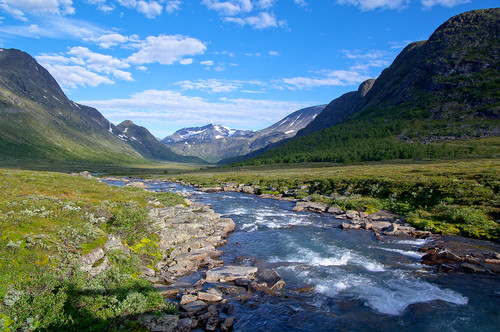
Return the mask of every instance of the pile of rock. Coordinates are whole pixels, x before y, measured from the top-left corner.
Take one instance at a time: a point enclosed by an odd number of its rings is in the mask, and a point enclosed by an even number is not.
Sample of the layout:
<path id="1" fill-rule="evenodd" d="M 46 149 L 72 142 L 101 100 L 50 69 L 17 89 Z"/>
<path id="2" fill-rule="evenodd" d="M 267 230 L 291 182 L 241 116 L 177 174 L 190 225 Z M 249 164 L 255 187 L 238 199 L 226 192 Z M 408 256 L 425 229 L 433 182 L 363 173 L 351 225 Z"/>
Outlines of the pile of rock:
<path id="1" fill-rule="evenodd" d="M 276 271 L 267 269 L 261 269 L 251 266 L 225 266 L 207 270 L 205 276 L 193 283 L 176 282 L 170 285 L 156 285 L 157 290 L 163 294 L 164 298 L 168 299 L 175 304 L 179 311 L 178 315 L 164 315 L 160 316 L 146 315 L 142 317 L 143 324 L 152 331 L 189 331 L 197 328 L 201 328 L 207 331 L 232 331 L 235 319 L 231 315 L 234 309 L 233 305 L 227 300 L 238 300 L 242 302 L 247 301 L 252 294 L 261 293 L 276 295 L 275 291 L 283 287 L 285 283 Z"/>
<path id="2" fill-rule="evenodd" d="M 426 254 L 421 259 L 422 264 L 435 268 L 440 273 L 460 272 L 465 273 L 500 274 L 500 245 L 493 243 L 485 243 L 487 242 L 476 243 L 476 240 L 468 239 L 456 236 L 445 236 L 432 239 L 418 250 Z"/>

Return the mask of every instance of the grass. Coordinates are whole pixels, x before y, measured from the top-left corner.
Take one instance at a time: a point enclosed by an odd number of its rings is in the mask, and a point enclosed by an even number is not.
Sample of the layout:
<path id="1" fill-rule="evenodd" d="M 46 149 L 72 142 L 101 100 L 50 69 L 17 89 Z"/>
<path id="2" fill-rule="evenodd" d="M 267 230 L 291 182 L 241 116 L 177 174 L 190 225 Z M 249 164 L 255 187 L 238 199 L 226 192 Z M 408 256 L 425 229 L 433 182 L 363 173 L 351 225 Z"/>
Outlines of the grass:
<path id="1" fill-rule="evenodd" d="M 155 291 L 150 283 L 139 278 L 141 267 L 154 264 L 161 256 L 158 250 L 158 239 L 152 232 L 146 209 L 155 198 L 164 206 L 171 206 L 185 202 L 179 195 L 165 193 L 152 193 L 138 188 L 124 187 L 113 187 L 98 181 L 60 173 L 6 169 L 0 169 L 0 330 L 13 331 L 20 329 L 27 330 L 106 330 L 120 326 L 133 327 L 134 317 L 141 313 L 166 309 L 162 297 Z M 120 235 L 124 246 L 130 248 L 129 252 L 119 250 L 107 254 L 111 268 L 93 278 L 80 270 L 79 258 L 106 243 L 110 234 Z M 97 261 L 96 266 L 103 262 Z"/>
<path id="2" fill-rule="evenodd" d="M 485 159 L 470 159 L 406 161 L 391 161 L 346 165 L 322 163 L 314 163 L 291 165 L 250 166 L 215 169 L 184 173 L 167 177 L 172 180 L 180 180 L 204 186 L 215 186 L 230 183 L 240 183 L 259 186 L 261 192 L 275 192 L 283 194 L 292 194 L 299 199 L 309 195 L 313 200 L 321 201 L 344 208 L 370 212 L 383 208 L 393 210 L 407 216 L 409 221 L 419 228 L 439 233 L 457 233 L 476 238 L 499 239 L 499 228 L 495 220 L 500 219 L 500 163 L 497 158 Z"/>

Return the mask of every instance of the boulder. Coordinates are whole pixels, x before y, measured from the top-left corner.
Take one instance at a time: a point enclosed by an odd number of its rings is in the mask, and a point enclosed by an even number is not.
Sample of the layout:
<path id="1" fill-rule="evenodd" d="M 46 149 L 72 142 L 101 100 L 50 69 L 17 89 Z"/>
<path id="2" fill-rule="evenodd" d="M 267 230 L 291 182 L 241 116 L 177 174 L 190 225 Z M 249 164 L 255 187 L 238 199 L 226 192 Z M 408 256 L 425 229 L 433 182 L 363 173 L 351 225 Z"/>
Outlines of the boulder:
<path id="1" fill-rule="evenodd" d="M 256 272 L 256 277 L 259 283 L 265 283 L 267 287 L 268 287 L 272 290 L 280 289 L 284 287 L 285 283 L 285 282 L 282 278 L 275 270 L 267 269 L 261 269 Z"/>
<path id="2" fill-rule="evenodd" d="M 196 300 L 196 301 L 191 302 L 180 306 L 181 309 L 189 313 L 190 314 L 194 314 L 201 311 L 202 310 L 207 308 L 208 306 L 208 304 L 200 300 Z"/>
<path id="3" fill-rule="evenodd" d="M 337 206 L 330 206 L 332 207 L 328 208 L 327 212 L 331 214 L 341 214 L 343 212 L 341 208 Z"/>
<path id="4" fill-rule="evenodd" d="M 194 302 L 194 301 L 198 300 L 198 299 L 197 295 L 191 294 L 184 294 L 181 299 L 179 303 L 181 304 L 179 305 L 183 305 Z"/>
<path id="5" fill-rule="evenodd" d="M 226 282 L 230 282 L 240 278 L 244 278 L 251 279 L 258 270 L 258 267 L 234 266 L 226 266 L 217 268 L 206 271 L 206 279 L 208 282 L 213 281 L 215 282 L 219 281 Z"/>
<path id="6" fill-rule="evenodd" d="M 180 332 L 190 332 L 192 329 L 192 324 L 193 322 L 191 318 L 182 318 L 184 319 L 179 319 L 177 327 L 177 330 Z"/>
<path id="7" fill-rule="evenodd" d="M 233 330 L 234 321 L 234 317 L 227 317 L 224 321 L 220 328 L 221 332 L 229 332 Z"/>
<path id="8" fill-rule="evenodd" d="M 372 229 L 379 230 L 379 231 L 392 226 L 392 223 L 387 221 L 373 221 L 372 224 Z"/>
<path id="9" fill-rule="evenodd" d="M 198 292 L 198 296 L 197 294 L 199 300 L 210 302 L 218 302 L 222 300 L 222 294 L 218 294 L 211 292 Z"/>
<path id="10" fill-rule="evenodd" d="M 141 319 L 146 328 L 150 331 L 155 332 L 172 332 L 177 331 L 177 329 L 179 318 L 177 315 L 162 315 L 158 317 L 154 315 L 143 315 Z"/>
<path id="11" fill-rule="evenodd" d="M 327 205 L 323 203 L 317 202 L 307 202 L 301 201 L 296 203 L 296 206 L 291 210 L 298 212 L 302 211 L 306 211 L 319 212 L 319 213 L 324 212 L 327 210 Z"/>

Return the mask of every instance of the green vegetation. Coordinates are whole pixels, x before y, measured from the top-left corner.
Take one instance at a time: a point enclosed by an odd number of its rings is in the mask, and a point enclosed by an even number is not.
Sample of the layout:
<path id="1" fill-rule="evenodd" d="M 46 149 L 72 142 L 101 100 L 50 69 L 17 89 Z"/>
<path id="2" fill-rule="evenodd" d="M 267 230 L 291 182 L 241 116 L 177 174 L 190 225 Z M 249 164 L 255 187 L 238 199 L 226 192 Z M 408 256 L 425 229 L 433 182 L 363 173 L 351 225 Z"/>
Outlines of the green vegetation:
<path id="1" fill-rule="evenodd" d="M 320 201 L 346 209 L 353 209 L 370 213 L 383 209 L 389 209 L 407 216 L 409 222 L 420 228 L 439 233 L 455 233 L 478 238 L 499 239 L 499 225 L 494 221 L 500 219 L 500 163 L 497 159 L 464 160 L 383 162 L 357 165 L 335 165 L 323 163 L 311 164 L 252 166 L 225 168 L 179 174 L 170 178 L 204 186 L 214 186 L 229 183 L 239 183 L 258 186 L 261 193 L 278 193 L 303 198 L 307 196 L 316 201 Z"/>
<path id="2" fill-rule="evenodd" d="M 138 314 L 151 311 L 172 311 L 163 302 L 162 296 L 156 292 L 150 283 L 140 278 L 142 267 L 153 266 L 162 257 L 157 244 L 159 240 L 152 232 L 146 210 L 152 200 L 159 201 L 161 205 L 170 206 L 185 202 L 180 196 L 168 193 L 154 193 L 129 187 L 119 188 L 81 177 L 55 173 L 1 169 L 0 177 L 0 331 L 29 330 L 86 330 L 133 329 L 137 327 L 134 321 Z M 110 266 L 101 273 L 91 277 L 82 268 L 82 257 L 104 246 L 110 234 L 120 235 L 122 246 L 129 250 L 109 250 L 105 260 L 96 260 L 92 267 Z"/>

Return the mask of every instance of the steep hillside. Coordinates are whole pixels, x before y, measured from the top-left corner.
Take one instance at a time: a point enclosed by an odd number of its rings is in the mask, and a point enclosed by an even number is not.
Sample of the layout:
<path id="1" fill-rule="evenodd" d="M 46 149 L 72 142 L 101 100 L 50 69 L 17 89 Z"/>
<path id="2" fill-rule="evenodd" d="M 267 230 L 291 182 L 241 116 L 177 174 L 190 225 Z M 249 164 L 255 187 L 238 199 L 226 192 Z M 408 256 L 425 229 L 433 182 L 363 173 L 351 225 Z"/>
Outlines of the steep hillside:
<path id="1" fill-rule="evenodd" d="M 116 126 L 113 126 L 112 131 L 119 139 L 130 145 L 144 157 L 144 158 L 156 160 L 166 160 L 182 162 L 199 163 L 204 163 L 206 162 L 197 157 L 181 156 L 175 153 L 166 146 L 158 141 L 147 129 L 141 126 L 138 126 L 128 119 Z"/>
<path id="2" fill-rule="evenodd" d="M 184 155 L 194 155 L 211 162 L 217 162 L 222 159 L 244 155 L 292 137 L 301 129 L 308 125 L 323 109 L 325 105 L 306 108 L 296 111 L 267 128 L 257 131 L 228 130 L 226 127 L 209 125 L 204 127 L 196 128 L 185 128 L 166 138 L 162 141 L 175 152 Z"/>
<path id="3" fill-rule="evenodd" d="M 500 9 L 486 9 L 463 13 L 452 18 L 439 27 L 428 40 L 410 44 L 400 53 L 391 66 L 384 71 L 363 97 L 358 89 L 357 96 L 352 93 L 333 101 L 323 117 L 333 119 L 333 126 L 323 129 L 318 125 L 319 119 L 303 131 L 309 135 L 293 139 L 247 163 L 264 163 L 318 161 L 344 162 L 432 157 L 460 156 L 481 154 L 494 155 L 498 152 L 498 141 L 488 140 L 490 146 L 484 146 L 484 141 L 474 139 L 500 136 Z M 341 115 L 353 109 L 352 113 L 340 119 L 334 119 L 336 109 Z M 359 89 L 366 88 L 366 81 Z"/>
<path id="4" fill-rule="evenodd" d="M 147 162 L 143 157 L 159 159 L 154 153 L 144 153 L 144 149 L 136 151 L 133 146 L 119 139 L 113 132 L 113 125 L 96 109 L 70 101 L 65 95 L 53 77 L 28 54 L 15 49 L 0 49 L 0 159 L 7 160 L 17 159 L 36 160 L 51 160 L 102 163 L 142 163 Z M 173 160 L 181 160 L 174 153 L 161 159 Z"/>

